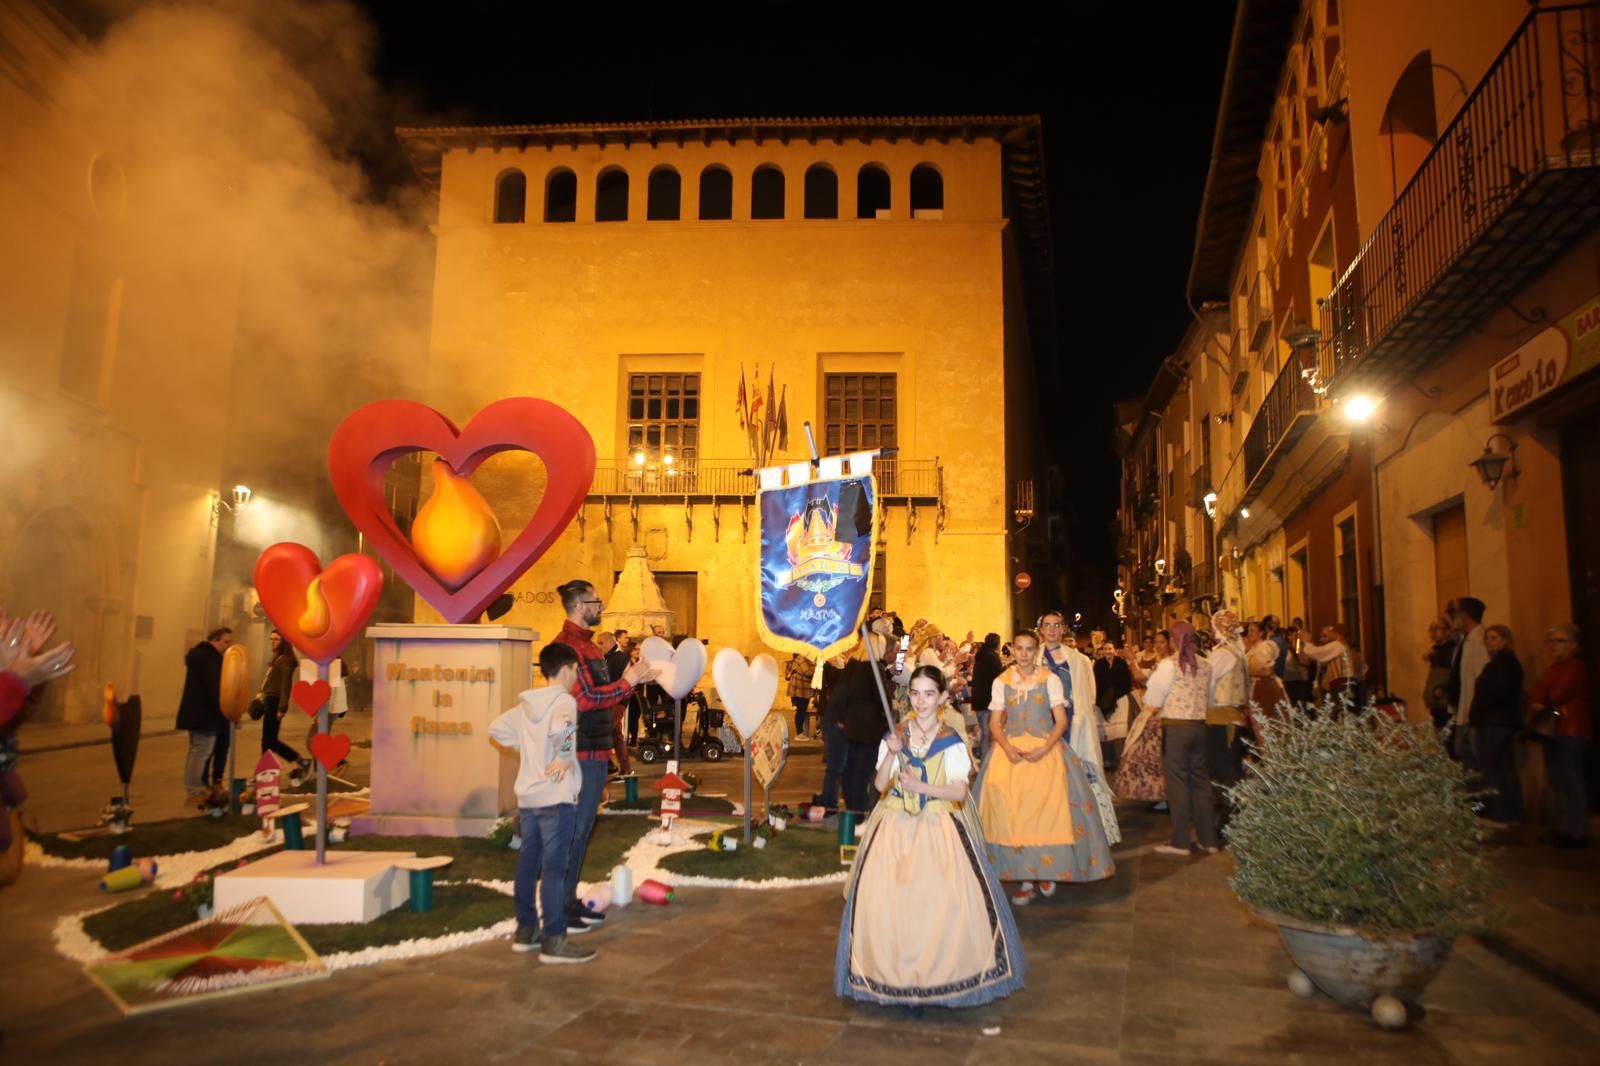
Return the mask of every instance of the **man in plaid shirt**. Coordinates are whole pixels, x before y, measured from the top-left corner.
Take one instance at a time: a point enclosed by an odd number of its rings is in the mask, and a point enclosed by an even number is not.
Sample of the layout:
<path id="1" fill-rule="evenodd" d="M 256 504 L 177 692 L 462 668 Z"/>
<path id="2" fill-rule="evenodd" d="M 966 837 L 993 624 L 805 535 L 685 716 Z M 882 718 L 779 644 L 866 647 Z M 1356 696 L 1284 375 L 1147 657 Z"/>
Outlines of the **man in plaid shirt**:
<path id="1" fill-rule="evenodd" d="M 555 641 L 572 647 L 579 656 L 578 686 L 573 692 L 578 708 L 576 753 L 582 777 L 573 840 L 563 887 L 569 936 L 602 924 L 605 916 L 588 908 L 576 898 L 579 876 L 597 815 L 612 752 L 614 708 L 627 703 L 635 686 L 653 679 L 658 671 L 643 660 L 628 667 L 619 679 L 611 679 L 604 654 L 593 638 L 593 629 L 600 621 L 603 603 L 590 582 L 581 579 L 567 582 L 558 589 L 567 618 Z"/>

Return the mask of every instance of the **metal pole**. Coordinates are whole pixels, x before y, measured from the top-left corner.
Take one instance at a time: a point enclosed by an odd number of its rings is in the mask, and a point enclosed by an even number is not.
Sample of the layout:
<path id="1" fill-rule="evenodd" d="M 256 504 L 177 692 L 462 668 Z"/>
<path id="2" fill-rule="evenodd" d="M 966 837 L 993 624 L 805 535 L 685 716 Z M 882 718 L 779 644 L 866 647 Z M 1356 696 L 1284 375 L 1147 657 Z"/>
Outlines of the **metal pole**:
<path id="1" fill-rule="evenodd" d="M 229 760 L 227 778 L 227 786 L 229 797 L 229 813 L 234 814 L 239 812 L 236 804 L 233 783 L 235 777 L 237 745 L 237 721 L 230 720 L 229 727 L 230 733 Z"/>
<path id="2" fill-rule="evenodd" d="M 681 716 L 682 704 L 682 698 L 674 698 L 674 718 L 673 757 L 681 762 L 684 757 L 682 741 Z"/>
<path id="3" fill-rule="evenodd" d="M 744 758 L 744 823 L 743 842 L 746 846 L 750 846 L 752 835 L 752 821 L 751 817 L 752 799 L 752 787 L 751 746 L 748 738 L 743 738 Z"/>
<path id="4" fill-rule="evenodd" d="M 863 623 L 861 630 L 861 637 L 867 652 L 868 658 L 873 667 L 873 675 L 890 733 L 895 732 L 896 724 L 884 683 L 880 666 L 870 639 L 870 623 Z"/>
<path id="5" fill-rule="evenodd" d="M 316 761 L 317 776 L 316 817 L 317 822 L 316 843 L 316 862 L 318 866 L 325 865 L 325 857 L 327 834 L 327 769 L 319 757 Z M 329 709 L 328 704 L 325 700 L 319 708 L 317 718 L 318 732 L 326 735 L 330 730 Z M 326 681 L 329 675 L 328 664 L 320 664 L 318 670 L 319 680 Z"/>

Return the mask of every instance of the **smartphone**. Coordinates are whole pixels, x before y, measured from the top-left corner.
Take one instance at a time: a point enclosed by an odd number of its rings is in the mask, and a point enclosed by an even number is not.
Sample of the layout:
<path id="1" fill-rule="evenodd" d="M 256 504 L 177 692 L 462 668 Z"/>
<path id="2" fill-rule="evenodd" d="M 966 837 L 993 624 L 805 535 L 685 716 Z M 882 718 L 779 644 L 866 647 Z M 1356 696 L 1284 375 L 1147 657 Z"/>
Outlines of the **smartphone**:
<path id="1" fill-rule="evenodd" d="M 899 642 L 897 654 L 894 664 L 893 673 L 897 675 L 903 672 L 905 665 L 905 660 L 911 637 L 907 634 L 902 636 Z"/>

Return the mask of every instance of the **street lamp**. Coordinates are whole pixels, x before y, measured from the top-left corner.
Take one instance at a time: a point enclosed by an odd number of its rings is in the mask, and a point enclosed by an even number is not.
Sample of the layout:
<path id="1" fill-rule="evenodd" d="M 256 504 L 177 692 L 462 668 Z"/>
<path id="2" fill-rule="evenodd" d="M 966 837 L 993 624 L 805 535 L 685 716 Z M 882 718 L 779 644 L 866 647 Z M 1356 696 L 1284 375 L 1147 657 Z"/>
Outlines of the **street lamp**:
<path id="1" fill-rule="evenodd" d="M 1203 501 L 1204 509 L 1208 518 L 1214 517 L 1216 510 L 1216 504 L 1218 497 L 1215 491 L 1208 491 L 1203 497 Z"/>
<path id="2" fill-rule="evenodd" d="M 1483 454 L 1468 464 L 1476 469 L 1485 486 L 1493 490 L 1507 473 L 1506 466 L 1510 466 L 1509 474 L 1510 480 L 1515 481 L 1519 474 L 1515 459 L 1516 443 L 1505 433 L 1495 433 L 1486 441 Z M 1493 448 L 1496 438 L 1505 440 L 1509 450 L 1501 453 Z"/>
<path id="3" fill-rule="evenodd" d="M 1363 424 L 1370 420 L 1379 406 L 1379 400 L 1367 394 L 1356 394 L 1345 399 L 1341 406 L 1341 413 L 1346 421 L 1356 425 Z"/>

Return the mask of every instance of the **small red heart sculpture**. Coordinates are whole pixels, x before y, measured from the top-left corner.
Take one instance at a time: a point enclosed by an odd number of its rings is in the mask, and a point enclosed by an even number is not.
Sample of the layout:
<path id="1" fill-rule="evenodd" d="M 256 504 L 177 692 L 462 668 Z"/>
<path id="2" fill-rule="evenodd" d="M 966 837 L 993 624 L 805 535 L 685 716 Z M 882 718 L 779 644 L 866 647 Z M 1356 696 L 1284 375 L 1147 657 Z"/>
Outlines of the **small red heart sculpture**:
<path id="1" fill-rule="evenodd" d="M 335 430 L 329 446 L 329 469 L 335 493 L 351 521 L 384 560 L 452 624 L 474 620 L 549 549 L 576 514 L 592 482 L 595 465 L 594 443 L 584 426 L 566 410 L 546 400 L 520 397 L 500 400 L 485 407 L 460 430 L 440 412 L 413 401 L 385 400 L 366 405 L 351 413 Z M 548 475 L 544 495 L 532 519 L 501 555 L 452 592 L 430 573 L 394 520 L 385 501 L 384 477 L 395 458 L 410 452 L 433 451 L 457 474 L 467 478 L 489 456 L 508 450 L 525 450 L 540 457 Z"/>
<path id="2" fill-rule="evenodd" d="M 302 680 L 294 683 L 291 694 L 294 701 L 308 716 L 315 716 L 323 705 L 327 703 L 331 695 L 331 687 L 327 681 L 321 679 L 311 682 Z"/>
<path id="3" fill-rule="evenodd" d="M 317 663 L 327 665 L 360 633 L 375 606 L 382 588 L 382 570 L 377 560 L 358 554 L 342 555 L 324 568 L 313 551 L 296 543 L 280 543 L 267 548 L 257 560 L 253 582 L 268 617 L 294 648 Z M 317 595 L 309 595 L 313 581 L 317 582 Z"/>
<path id="4" fill-rule="evenodd" d="M 334 769 L 347 757 L 352 745 L 349 736 L 322 733 L 311 736 L 309 746 L 314 756 L 322 766 L 330 771 Z"/>

